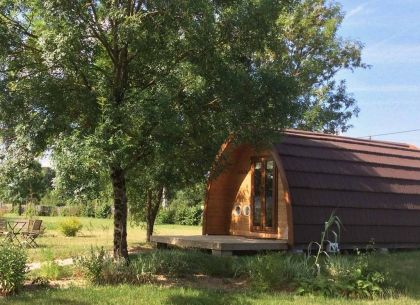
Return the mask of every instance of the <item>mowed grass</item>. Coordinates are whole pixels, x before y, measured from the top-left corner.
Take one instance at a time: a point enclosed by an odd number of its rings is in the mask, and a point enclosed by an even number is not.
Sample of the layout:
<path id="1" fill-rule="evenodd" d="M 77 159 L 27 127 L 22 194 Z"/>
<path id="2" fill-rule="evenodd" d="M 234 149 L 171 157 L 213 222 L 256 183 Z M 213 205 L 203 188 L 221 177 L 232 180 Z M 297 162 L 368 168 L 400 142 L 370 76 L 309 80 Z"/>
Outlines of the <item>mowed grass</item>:
<path id="1" fill-rule="evenodd" d="M 33 249 L 28 249 L 29 261 L 34 262 L 43 261 L 45 255 L 42 253 L 47 249 L 52 252 L 56 259 L 79 256 L 90 251 L 91 247 L 104 247 L 111 250 L 113 243 L 113 219 L 99 219 L 83 217 L 76 217 L 83 225 L 83 227 L 76 237 L 66 237 L 59 231 L 59 224 L 67 217 L 35 217 L 43 220 L 43 225 L 46 229 L 44 234 L 37 239 L 37 243 L 39 244 L 39 248 Z M 169 225 L 155 225 L 155 234 L 166 235 L 197 235 L 201 234 L 201 227 L 197 226 Z M 140 246 L 144 246 L 146 239 L 146 231 L 144 226 L 129 224 L 127 237 L 129 248 L 134 248 Z M 18 217 L 14 215 L 6 215 L 7 220 L 14 220 L 19 218 L 23 219 L 26 217 Z"/>
<path id="2" fill-rule="evenodd" d="M 275 305 L 279 304 L 286 305 L 319 305 L 323 304 L 338 305 L 377 305 L 381 304 L 388 305 L 403 305 L 420 304 L 418 299 L 407 297 L 401 297 L 389 299 L 365 300 L 354 300 L 306 296 L 296 296 L 291 294 L 281 293 L 256 293 L 241 291 L 230 292 L 207 289 L 200 289 L 173 287 L 163 287 L 155 285 L 144 285 L 140 286 L 124 285 L 119 286 L 113 286 L 59 289 L 41 290 L 23 293 L 23 294 L 5 299 L 0 299 L 0 304 L 16 305 L 25 304 L 37 305 L 68 304 L 76 305 L 93 304 L 117 304 L 132 305 L 136 304 L 140 305 L 144 304 L 151 305 Z"/>

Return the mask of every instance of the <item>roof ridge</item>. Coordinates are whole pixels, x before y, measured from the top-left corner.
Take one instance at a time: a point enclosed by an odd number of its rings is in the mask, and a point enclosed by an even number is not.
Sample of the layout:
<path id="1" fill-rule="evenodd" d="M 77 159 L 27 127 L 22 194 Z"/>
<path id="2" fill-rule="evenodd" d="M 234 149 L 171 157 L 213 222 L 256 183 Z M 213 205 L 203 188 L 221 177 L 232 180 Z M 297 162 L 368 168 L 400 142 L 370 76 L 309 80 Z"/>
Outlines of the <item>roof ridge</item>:
<path id="1" fill-rule="evenodd" d="M 366 145 L 386 147 L 391 148 L 398 149 L 402 149 L 411 151 L 420 152 L 419 148 L 413 145 L 407 143 L 403 143 L 387 141 L 383 141 L 363 139 L 353 137 L 331 134 L 327 134 L 319 132 L 298 130 L 299 129 L 286 129 L 282 132 L 287 135 L 298 136 L 310 138 L 322 139 L 340 142 L 349 142 L 358 143 Z"/>

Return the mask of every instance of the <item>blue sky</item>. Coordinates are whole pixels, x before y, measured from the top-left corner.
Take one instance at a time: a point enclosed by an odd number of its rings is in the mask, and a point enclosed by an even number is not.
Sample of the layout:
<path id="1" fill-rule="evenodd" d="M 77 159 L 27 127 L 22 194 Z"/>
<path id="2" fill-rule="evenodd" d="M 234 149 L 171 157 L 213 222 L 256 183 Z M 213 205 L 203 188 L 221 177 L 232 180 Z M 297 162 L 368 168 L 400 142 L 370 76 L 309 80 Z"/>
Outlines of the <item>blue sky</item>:
<path id="1" fill-rule="evenodd" d="M 363 58 L 366 63 L 373 66 L 369 69 L 352 72 L 341 72 L 338 77 L 347 81 L 348 91 L 353 93 L 361 110 L 358 118 L 353 118 L 351 123 L 355 126 L 345 134 L 357 137 L 416 129 L 420 129 L 420 0 L 339 0 L 347 14 L 340 30 L 341 37 L 359 40 L 364 44 Z M 416 132 L 377 137 L 372 139 L 395 141 L 410 143 L 420 147 L 420 131 Z"/>

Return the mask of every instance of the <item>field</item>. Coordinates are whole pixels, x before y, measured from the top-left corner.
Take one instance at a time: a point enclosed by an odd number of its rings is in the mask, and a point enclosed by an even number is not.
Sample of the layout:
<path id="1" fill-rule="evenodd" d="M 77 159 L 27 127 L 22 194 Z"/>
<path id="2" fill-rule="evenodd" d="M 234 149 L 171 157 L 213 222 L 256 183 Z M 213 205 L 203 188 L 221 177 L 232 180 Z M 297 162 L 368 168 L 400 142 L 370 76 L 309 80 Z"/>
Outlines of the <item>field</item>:
<path id="1" fill-rule="evenodd" d="M 77 285 L 65 285 L 66 288 L 45 288 L 28 286 L 19 295 L 6 298 L 0 298 L 0 304 L 16 305 L 25 304 L 43 305 L 56 304 L 73 304 L 77 305 L 92 304 L 145 304 L 150 305 L 159 304 L 190 305 L 188 304 L 235 305 L 291 304 L 306 305 L 330 304 L 335 305 L 374 305 L 378 304 L 393 305 L 403 305 L 420 304 L 420 251 L 403 251 L 386 254 L 375 254 L 371 262 L 398 281 L 404 289 L 402 293 L 397 294 L 392 298 L 368 300 L 351 300 L 343 298 L 327 298 L 319 296 L 299 296 L 294 293 L 282 292 L 262 292 L 239 280 L 235 280 L 215 276 L 204 277 L 199 279 L 190 275 L 179 278 L 168 278 L 159 283 L 138 285 L 91 286 L 77 279 L 77 268 L 73 268 L 66 276 L 76 277 Z M 59 223 L 65 218 L 57 217 L 41 217 L 46 227 L 46 234 L 39 239 L 40 248 L 29 250 L 30 261 L 42 261 L 45 257 L 44 253 L 47 249 L 51 250 L 55 258 L 65 258 L 80 255 L 89 251 L 91 246 L 103 246 L 111 250 L 112 242 L 112 221 L 107 219 L 79 218 L 83 225 L 81 233 L 76 237 L 64 237 L 59 230 Z M 160 234 L 200 234 L 202 228 L 191 226 L 169 225 L 157 225 L 156 232 Z M 145 244 L 145 230 L 140 226 L 130 226 L 128 234 L 130 248 L 150 246 Z M 223 268 L 221 257 L 212 259 L 204 254 L 198 259 L 206 260 L 206 264 L 212 269 Z M 34 271 L 29 274 L 32 278 L 38 274 Z M 7 215 L 8 220 L 17 216 Z"/>
<path id="2" fill-rule="evenodd" d="M 91 247 L 102 246 L 108 249 L 112 250 L 113 232 L 113 223 L 111 219 L 99 219 L 83 217 L 77 217 L 83 225 L 83 227 L 76 237 L 65 237 L 59 230 L 59 225 L 66 217 L 36 217 L 43 220 L 43 225 L 46 229 L 45 234 L 36 240 L 40 247 L 35 249 L 29 249 L 28 253 L 30 262 L 35 262 L 42 261 L 45 249 L 49 249 L 56 259 L 60 259 L 72 257 L 80 255 L 89 251 Z M 155 225 L 155 234 L 163 234 L 193 235 L 201 233 L 201 227 L 195 226 L 167 225 Z M 128 242 L 129 248 L 133 248 L 145 245 L 146 232 L 144 227 L 131 224 L 128 227 Z M 6 215 L 7 220 L 14 220 L 19 218 L 16 215 Z"/>

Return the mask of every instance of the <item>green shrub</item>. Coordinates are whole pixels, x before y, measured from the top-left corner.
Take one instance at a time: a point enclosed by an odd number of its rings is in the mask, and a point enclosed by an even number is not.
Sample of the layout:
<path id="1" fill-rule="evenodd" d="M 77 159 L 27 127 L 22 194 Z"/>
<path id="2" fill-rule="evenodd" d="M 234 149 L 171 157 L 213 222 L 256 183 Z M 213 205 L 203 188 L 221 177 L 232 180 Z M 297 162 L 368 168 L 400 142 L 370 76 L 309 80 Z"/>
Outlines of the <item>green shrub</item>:
<path id="1" fill-rule="evenodd" d="M 171 208 L 160 209 L 158 216 L 157 214 L 156 223 L 157 224 L 175 224 L 175 209 Z"/>
<path id="2" fill-rule="evenodd" d="M 83 226 L 78 219 L 74 218 L 69 218 L 59 223 L 59 227 L 61 232 L 66 236 L 69 237 L 73 237 L 81 230 Z"/>
<path id="3" fill-rule="evenodd" d="M 77 259 L 77 264 L 81 269 L 85 278 L 90 282 L 94 284 L 119 284 L 123 283 L 132 284 L 136 284 L 150 282 L 158 275 L 162 275 L 174 277 L 183 277 L 193 274 L 203 274 L 211 276 L 231 277 L 235 276 L 235 258 L 231 257 L 217 257 L 199 252 L 195 251 L 169 250 L 158 250 L 140 254 L 132 258 L 129 265 L 122 261 L 114 261 L 102 248 L 98 250 L 92 249 L 89 255 Z"/>
<path id="4" fill-rule="evenodd" d="M 161 210 L 158 215 L 156 219 L 156 224 L 171 224 L 192 225 L 198 225 L 202 223 L 202 217 L 203 211 L 201 206 L 188 206 L 183 204 L 181 205 L 173 205 L 168 208 Z"/>
<path id="5" fill-rule="evenodd" d="M 327 259 L 320 275 L 310 279 L 303 279 L 298 290 L 299 294 L 318 294 L 331 297 L 366 298 L 384 297 L 392 295 L 396 289 L 396 285 L 390 281 L 389 275 L 379 270 L 372 269 L 368 262 L 367 254 L 358 254 L 357 258 L 344 256 L 334 256 Z"/>
<path id="6" fill-rule="evenodd" d="M 313 269 L 307 262 L 304 256 L 290 255 L 282 253 L 276 253 L 274 254 L 254 256 L 247 259 L 245 266 L 243 267 L 253 286 L 254 287 L 259 290 L 277 290 L 287 288 L 295 288 L 302 279 L 311 278 L 314 276 Z"/>
<path id="7" fill-rule="evenodd" d="M 176 207 L 175 216 L 175 222 L 176 224 L 187 225 L 197 225 L 201 224 L 202 220 L 202 216 L 203 210 L 202 212 L 201 206 L 185 206 L 181 205 Z"/>
<path id="8" fill-rule="evenodd" d="M 6 295 L 14 293 L 18 291 L 23 284 L 25 278 L 27 257 L 26 252 L 22 248 L 6 242 L 1 242 L 0 245 L 0 295 Z"/>
<path id="9" fill-rule="evenodd" d="M 99 203 L 98 201 L 95 207 L 95 217 L 98 218 L 108 218 L 111 216 L 112 212 L 112 206 L 109 202 L 105 201 L 100 201 Z"/>
<path id="10" fill-rule="evenodd" d="M 235 263 L 236 257 L 219 257 L 197 251 L 174 250 L 157 250 L 139 254 L 132 260 L 132 264 L 134 265 L 137 272 L 144 272 L 154 274 L 178 277 L 184 277 L 193 274 L 202 274 L 211 276 L 230 277 L 235 276 L 236 271 L 236 267 Z"/>
<path id="11" fill-rule="evenodd" d="M 98 249 L 91 248 L 90 254 L 86 256 L 80 257 L 76 259 L 76 265 L 80 267 L 82 271 L 84 276 L 90 283 L 95 284 L 105 284 L 104 280 L 103 275 L 104 270 L 110 266 L 113 262 L 111 258 L 105 251 L 103 247 Z"/>
<path id="12" fill-rule="evenodd" d="M 67 205 L 69 206 L 64 206 L 59 208 L 59 214 L 60 216 L 69 217 L 78 217 L 82 216 L 84 207 L 81 205 Z"/>
<path id="13" fill-rule="evenodd" d="M 308 253 L 307 261 L 316 275 L 314 278 L 303 278 L 300 282 L 300 286 L 298 290 L 299 294 L 312 293 L 335 297 L 338 296 L 342 297 L 359 298 L 372 298 L 392 295 L 397 286 L 389 280 L 389 275 L 380 270 L 373 268 L 369 263 L 368 252 L 362 254 L 358 251 L 355 259 L 349 256 L 333 255 L 328 254 L 325 245 L 329 243 L 328 236 L 332 235 L 334 239 L 333 243 L 338 245 L 342 224 L 340 218 L 333 213 L 324 224 L 324 228 L 319 242 L 311 242 L 308 247 Z M 316 248 L 316 254 L 311 256 L 311 249 Z"/>
<path id="14" fill-rule="evenodd" d="M 96 250 L 92 248 L 90 253 L 88 256 L 77 258 L 76 263 L 81 269 L 85 278 L 91 283 L 96 285 L 115 284 L 120 284 L 124 283 L 129 284 L 138 284 L 148 282 L 150 282 L 152 278 L 152 274 L 145 272 L 140 272 L 136 269 L 136 265 L 134 264 L 127 265 L 124 260 L 115 261 L 107 254 L 103 248 L 97 249 Z"/>
<path id="15" fill-rule="evenodd" d="M 79 216 L 88 217 L 95 217 L 95 202 L 93 201 L 88 201 L 86 202 L 81 204 L 81 215 Z"/>
<path id="16" fill-rule="evenodd" d="M 67 269 L 61 266 L 60 266 L 55 262 L 54 258 L 54 254 L 52 250 L 47 248 L 48 249 L 42 249 L 41 252 L 41 257 L 42 261 L 41 266 L 39 270 L 36 270 L 35 274 L 41 279 L 52 280 L 56 280 L 64 277 L 68 275 Z"/>
<path id="17" fill-rule="evenodd" d="M 26 203 L 24 214 L 27 217 L 32 218 L 32 217 L 37 215 L 36 208 L 35 204 L 33 203 L 28 203 L 27 205 Z"/>

